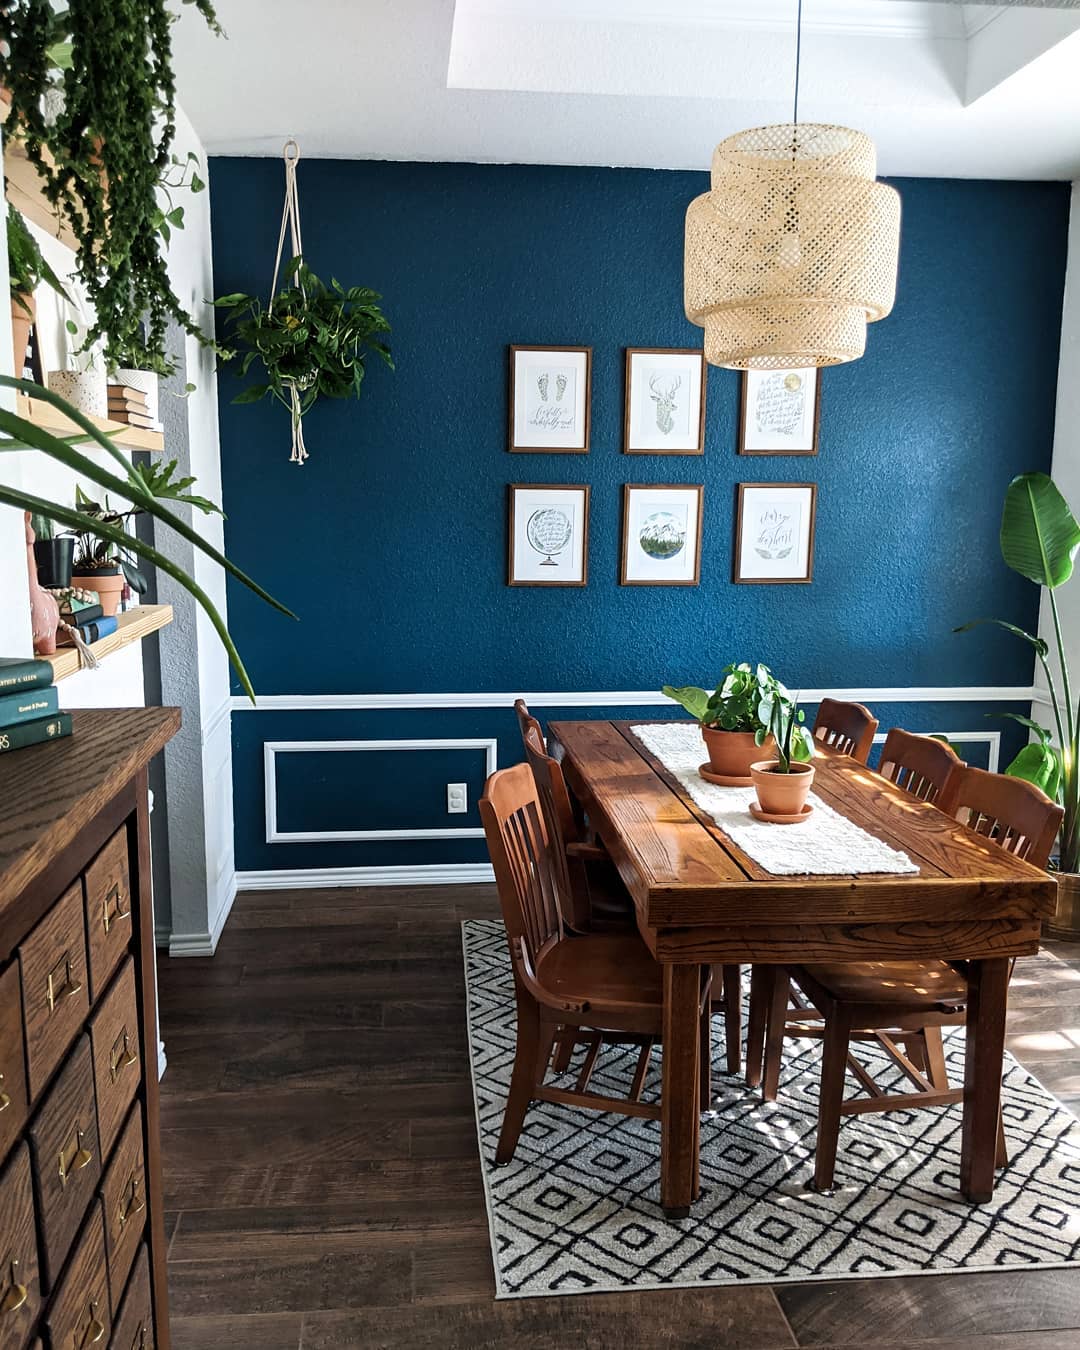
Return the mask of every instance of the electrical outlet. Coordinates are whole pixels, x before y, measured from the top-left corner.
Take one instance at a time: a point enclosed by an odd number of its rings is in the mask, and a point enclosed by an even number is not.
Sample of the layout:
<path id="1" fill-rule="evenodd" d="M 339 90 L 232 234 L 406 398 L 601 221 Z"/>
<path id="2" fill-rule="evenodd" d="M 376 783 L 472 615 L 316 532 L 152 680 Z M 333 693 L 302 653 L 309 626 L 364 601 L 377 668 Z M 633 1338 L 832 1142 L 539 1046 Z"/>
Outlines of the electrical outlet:
<path id="1" fill-rule="evenodd" d="M 468 809 L 467 790 L 467 783 L 447 783 L 447 812 L 451 814 L 466 813 Z"/>

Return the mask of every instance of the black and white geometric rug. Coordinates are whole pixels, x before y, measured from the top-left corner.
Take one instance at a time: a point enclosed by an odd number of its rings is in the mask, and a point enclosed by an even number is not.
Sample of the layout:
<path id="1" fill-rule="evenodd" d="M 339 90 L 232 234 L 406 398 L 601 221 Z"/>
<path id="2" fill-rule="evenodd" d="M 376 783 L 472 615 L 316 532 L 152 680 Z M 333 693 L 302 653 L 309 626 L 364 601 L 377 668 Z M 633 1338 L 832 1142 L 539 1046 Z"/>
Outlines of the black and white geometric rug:
<path id="1" fill-rule="evenodd" d="M 815 1141 L 819 1046 L 811 1041 L 787 1043 L 778 1102 L 765 1105 L 741 1080 L 724 1074 L 722 1018 L 714 1019 L 715 1117 L 701 1124 L 701 1181 L 705 1193 L 688 1220 L 671 1223 L 659 1210 L 659 1122 L 538 1103 L 531 1105 L 513 1163 L 501 1169 L 491 1163 L 503 1113 L 516 1039 L 511 970 L 503 925 L 495 920 L 463 923 L 471 1064 L 497 1289 L 499 1298 L 669 1287 L 938 1273 L 948 1271 L 1080 1264 L 1080 1123 L 1013 1058 L 1006 1060 L 1004 1115 L 1010 1157 L 988 1206 L 970 1206 L 958 1193 L 961 1107 L 913 1110 L 846 1117 L 841 1129 L 836 1192 L 827 1197 L 806 1189 Z M 593 1082 L 596 1090 L 622 1095 L 632 1075 L 636 1054 L 610 1047 L 602 1055 Z M 902 1074 L 890 1074 L 885 1056 L 861 1044 L 855 1050 L 890 1091 L 905 1090 Z M 964 1033 L 945 1031 L 950 1077 L 962 1082 Z M 656 1052 L 644 1097 L 658 1098 L 660 1052 Z"/>

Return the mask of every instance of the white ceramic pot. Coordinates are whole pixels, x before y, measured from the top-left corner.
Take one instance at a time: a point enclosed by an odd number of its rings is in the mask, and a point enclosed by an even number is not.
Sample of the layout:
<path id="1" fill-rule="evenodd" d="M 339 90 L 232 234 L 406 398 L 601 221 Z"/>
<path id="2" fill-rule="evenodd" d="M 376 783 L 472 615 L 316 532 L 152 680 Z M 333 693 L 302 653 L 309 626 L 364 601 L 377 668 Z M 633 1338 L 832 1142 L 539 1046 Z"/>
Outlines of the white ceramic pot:
<path id="1" fill-rule="evenodd" d="M 158 414 L 159 402 L 159 377 L 157 373 L 139 369 L 121 368 L 114 371 L 110 377 L 110 383 L 129 387 L 145 394 L 149 416 L 156 426 L 159 422 Z"/>
<path id="2" fill-rule="evenodd" d="M 104 370 L 77 371 L 73 370 L 48 371 L 47 387 L 85 414 L 103 418 L 107 417 L 107 382 Z"/>

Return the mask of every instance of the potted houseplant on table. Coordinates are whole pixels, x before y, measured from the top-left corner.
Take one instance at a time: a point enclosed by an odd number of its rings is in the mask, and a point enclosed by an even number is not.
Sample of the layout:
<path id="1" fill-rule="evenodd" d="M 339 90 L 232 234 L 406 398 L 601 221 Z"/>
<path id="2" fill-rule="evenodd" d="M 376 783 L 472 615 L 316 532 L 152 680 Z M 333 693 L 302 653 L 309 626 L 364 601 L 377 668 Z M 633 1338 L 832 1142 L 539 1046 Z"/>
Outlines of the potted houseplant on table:
<path id="1" fill-rule="evenodd" d="M 664 686 L 662 692 L 683 707 L 700 723 L 702 735 L 709 757 L 708 765 L 701 768 L 702 776 L 724 785 L 750 785 L 751 765 L 762 757 L 762 748 L 771 746 L 769 724 L 773 702 L 778 698 L 789 699 L 788 692 L 765 665 L 744 663 L 726 665 L 714 693 L 693 686 L 681 687 Z"/>
<path id="2" fill-rule="evenodd" d="M 25 364 L 30 332 L 36 320 L 36 306 L 34 293 L 39 284 L 45 283 L 65 299 L 71 300 L 55 272 L 45 259 L 37 242 L 20 213 L 9 204 L 7 226 L 7 242 L 10 285 L 13 350 L 13 367 L 17 375 L 21 375 Z"/>
<path id="3" fill-rule="evenodd" d="M 1055 917 L 1043 927 L 1049 935 L 1080 942 L 1080 711 L 1072 685 L 1056 593 L 1072 576 L 1080 539 L 1080 524 L 1051 478 L 1043 473 L 1027 473 L 1014 478 L 1006 491 L 999 536 L 1003 559 L 1009 567 L 1046 590 L 1056 652 L 1057 677 L 1053 668 L 1049 641 L 1001 619 L 977 619 L 954 630 L 961 633 L 985 623 L 994 623 L 1033 646 L 1044 675 L 1054 724 L 1053 731 L 1020 714 L 1007 714 L 1038 737 L 1023 748 L 1004 772 L 1031 781 L 1064 808 L 1057 863 L 1058 899 Z"/>
<path id="4" fill-rule="evenodd" d="M 751 806 L 752 813 L 762 818 L 787 823 L 804 818 L 811 812 L 806 800 L 815 775 L 814 767 L 808 762 L 814 755 L 813 737 L 803 724 L 804 715 L 795 698 L 774 697 L 769 700 L 768 721 L 776 752 L 775 758 L 758 761 L 751 766 L 751 773 L 758 800 L 758 811 Z"/>

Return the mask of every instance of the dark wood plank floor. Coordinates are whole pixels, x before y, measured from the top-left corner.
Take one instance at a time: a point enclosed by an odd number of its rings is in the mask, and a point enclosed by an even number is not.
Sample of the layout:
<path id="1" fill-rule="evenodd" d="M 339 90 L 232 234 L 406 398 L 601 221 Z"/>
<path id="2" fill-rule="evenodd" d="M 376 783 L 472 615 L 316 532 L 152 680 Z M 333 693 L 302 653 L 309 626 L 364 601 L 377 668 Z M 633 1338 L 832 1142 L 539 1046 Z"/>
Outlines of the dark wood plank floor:
<path id="1" fill-rule="evenodd" d="M 161 1021 L 168 1058 L 162 1106 L 175 1350 L 568 1350 L 769 1350 L 914 1344 L 918 1350 L 1076 1350 L 1080 1345 L 1080 1270 L 1020 1272 L 494 1302 L 492 1270 L 467 1067 L 460 921 L 498 915 L 491 887 L 426 888 L 240 895 L 215 959 L 160 961 Z M 1041 956 L 1020 964 L 1013 987 L 1011 1046 L 1050 1088 L 1080 1112 L 1080 948 L 1058 947 L 1065 965 Z"/>

